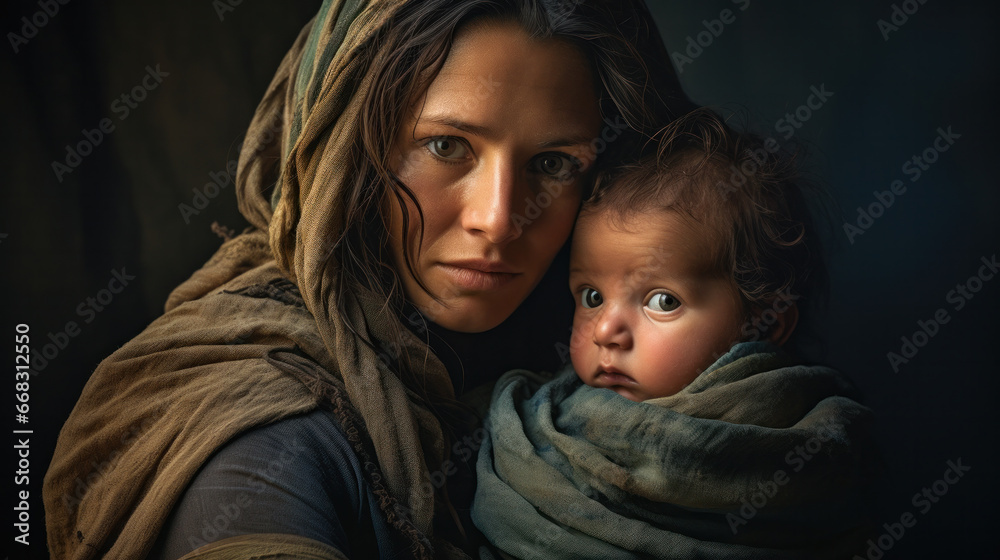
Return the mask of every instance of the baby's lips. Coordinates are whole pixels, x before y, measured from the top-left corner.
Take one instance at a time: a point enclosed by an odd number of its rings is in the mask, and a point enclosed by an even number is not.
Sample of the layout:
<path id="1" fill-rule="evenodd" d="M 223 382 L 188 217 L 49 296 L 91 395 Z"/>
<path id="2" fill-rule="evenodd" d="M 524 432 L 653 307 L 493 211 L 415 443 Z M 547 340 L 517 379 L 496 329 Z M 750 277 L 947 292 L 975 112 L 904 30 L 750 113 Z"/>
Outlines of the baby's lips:
<path id="1" fill-rule="evenodd" d="M 603 387 L 609 387 L 617 385 L 629 386 L 633 386 L 637 384 L 635 380 L 617 368 L 606 368 L 602 367 L 597 373 L 594 381 Z"/>

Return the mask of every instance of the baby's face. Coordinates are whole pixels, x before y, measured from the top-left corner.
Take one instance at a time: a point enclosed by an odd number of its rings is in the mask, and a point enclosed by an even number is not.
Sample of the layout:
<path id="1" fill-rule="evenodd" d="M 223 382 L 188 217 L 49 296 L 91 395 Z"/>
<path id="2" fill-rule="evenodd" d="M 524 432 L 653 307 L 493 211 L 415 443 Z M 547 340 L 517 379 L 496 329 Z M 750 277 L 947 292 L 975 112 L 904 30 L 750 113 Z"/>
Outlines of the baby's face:
<path id="1" fill-rule="evenodd" d="M 576 301 L 571 350 L 572 364 L 580 377 L 587 385 L 612 389 L 629 399 L 637 401 L 672 395 L 686 386 L 737 340 L 744 317 L 734 281 L 714 271 L 710 239 L 700 229 L 671 212 L 638 215 L 622 224 L 612 222 L 607 212 L 581 214 L 574 234 L 571 259 L 570 286 Z"/>

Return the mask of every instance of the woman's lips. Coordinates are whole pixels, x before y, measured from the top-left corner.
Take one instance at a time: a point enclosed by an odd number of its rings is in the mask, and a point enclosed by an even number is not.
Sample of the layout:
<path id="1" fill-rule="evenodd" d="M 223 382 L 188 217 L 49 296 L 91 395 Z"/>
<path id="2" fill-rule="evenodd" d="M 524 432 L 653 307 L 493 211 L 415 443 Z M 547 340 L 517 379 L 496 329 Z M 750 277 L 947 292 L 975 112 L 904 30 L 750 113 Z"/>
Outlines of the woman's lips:
<path id="1" fill-rule="evenodd" d="M 451 280 L 452 284 L 461 289 L 472 291 L 488 291 L 498 289 L 506 285 L 519 275 L 507 266 L 500 262 L 478 261 L 461 261 L 449 263 L 441 263 L 439 266 Z"/>

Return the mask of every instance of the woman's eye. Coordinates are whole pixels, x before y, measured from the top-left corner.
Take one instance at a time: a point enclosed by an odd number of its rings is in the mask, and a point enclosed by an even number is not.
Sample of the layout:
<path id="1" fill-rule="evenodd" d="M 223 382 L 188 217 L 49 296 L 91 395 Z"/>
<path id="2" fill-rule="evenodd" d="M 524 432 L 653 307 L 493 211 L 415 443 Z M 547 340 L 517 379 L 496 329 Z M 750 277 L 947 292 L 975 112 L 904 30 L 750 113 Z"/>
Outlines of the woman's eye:
<path id="1" fill-rule="evenodd" d="M 579 163 L 573 158 L 569 156 L 561 154 L 543 154 L 533 162 L 535 171 L 547 176 L 559 178 L 567 178 L 575 171 L 579 168 Z"/>
<path id="2" fill-rule="evenodd" d="M 676 309 L 680 306 L 680 302 L 674 295 L 667 293 L 658 293 L 653 295 L 653 296 L 647 304 L 650 309 L 660 312 L 668 312 Z"/>
<path id="3" fill-rule="evenodd" d="M 445 159 L 461 159 L 466 156 L 467 149 L 461 142 L 453 138 L 444 137 L 431 140 L 427 145 L 428 150 L 435 156 Z"/>
<path id="4" fill-rule="evenodd" d="M 601 305 L 603 302 L 603 298 L 599 292 L 591 288 L 583 288 L 581 295 L 581 303 L 584 308 L 594 308 Z"/>

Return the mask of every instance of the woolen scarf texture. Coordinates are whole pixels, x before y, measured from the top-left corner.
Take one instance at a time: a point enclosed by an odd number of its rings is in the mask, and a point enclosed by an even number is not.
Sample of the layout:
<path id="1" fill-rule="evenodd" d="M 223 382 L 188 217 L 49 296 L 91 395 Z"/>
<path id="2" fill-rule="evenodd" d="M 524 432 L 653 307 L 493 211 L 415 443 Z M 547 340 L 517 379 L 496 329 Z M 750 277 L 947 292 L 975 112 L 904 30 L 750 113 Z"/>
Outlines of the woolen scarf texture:
<path id="1" fill-rule="evenodd" d="M 480 451 L 473 519 L 488 539 L 503 551 L 521 559 L 785 559 L 848 558 L 863 551 L 870 526 L 867 497 L 870 483 L 880 464 L 871 435 L 872 412 L 854 400 L 852 386 L 836 372 L 826 367 L 800 365 L 768 343 L 739 343 L 680 392 L 672 396 L 635 403 L 609 390 L 585 386 L 571 368 L 541 386 L 542 377 L 523 371 L 509 372 L 497 382 L 487 423 L 489 435 Z"/>

